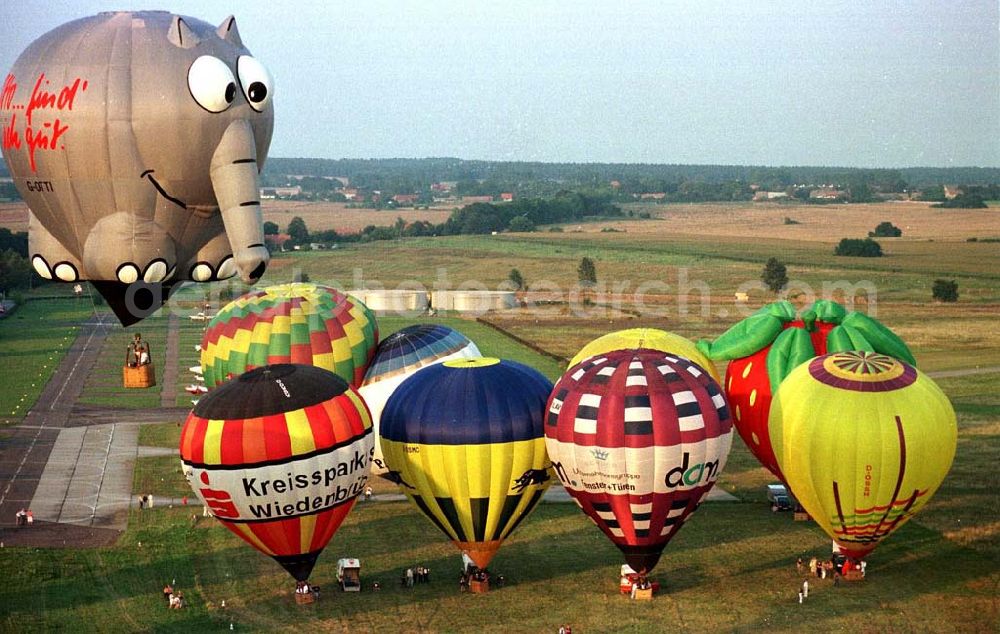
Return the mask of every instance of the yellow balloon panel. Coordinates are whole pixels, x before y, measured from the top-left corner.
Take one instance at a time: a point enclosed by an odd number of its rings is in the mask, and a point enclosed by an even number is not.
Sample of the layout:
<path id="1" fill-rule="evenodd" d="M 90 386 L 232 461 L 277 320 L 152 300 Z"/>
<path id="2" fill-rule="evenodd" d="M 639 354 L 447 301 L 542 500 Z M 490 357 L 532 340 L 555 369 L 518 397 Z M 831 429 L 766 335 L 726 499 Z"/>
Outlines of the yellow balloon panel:
<path id="1" fill-rule="evenodd" d="M 488 542 L 503 540 L 539 500 L 552 481 L 550 476 L 539 482 L 535 474 L 546 474 L 548 464 L 544 438 L 503 443 L 456 445 L 405 443 L 384 438 L 379 439 L 386 463 L 404 491 L 425 514 L 455 542 Z"/>
<path id="2" fill-rule="evenodd" d="M 568 367 L 572 367 L 586 359 L 615 350 L 626 349 L 644 348 L 661 351 L 680 356 L 693 362 L 708 371 L 715 380 L 721 384 L 721 378 L 713 362 L 703 355 L 691 341 L 683 337 L 663 330 L 652 328 L 634 328 L 613 332 L 600 337 L 585 345 L 571 360 Z"/>
<path id="3" fill-rule="evenodd" d="M 947 398 L 930 378 L 908 365 L 886 356 L 862 352 L 847 352 L 821 356 L 796 368 L 781 384 L 770 407 L 769 428 L 779 466 L 798 501 L 850 557 L 861 558 L 874 549 L 877 544 L 916 514 L 938 489 L 952 462 L 957 444 L 957 424 L 953 410 Z"/>

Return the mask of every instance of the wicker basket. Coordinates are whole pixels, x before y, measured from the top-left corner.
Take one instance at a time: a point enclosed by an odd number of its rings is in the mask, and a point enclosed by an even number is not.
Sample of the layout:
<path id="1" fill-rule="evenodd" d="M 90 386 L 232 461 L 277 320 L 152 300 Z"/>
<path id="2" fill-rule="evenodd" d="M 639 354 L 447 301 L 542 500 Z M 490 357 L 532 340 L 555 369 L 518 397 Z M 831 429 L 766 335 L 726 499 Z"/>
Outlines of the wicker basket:
<path id="1" fill-rule="evenodd" d="M 126 388 L 148 388 L 156 385 L 155 372 L 154 364 L 150 364 L 135 366 L 123 366 L 123 386 Z"/>

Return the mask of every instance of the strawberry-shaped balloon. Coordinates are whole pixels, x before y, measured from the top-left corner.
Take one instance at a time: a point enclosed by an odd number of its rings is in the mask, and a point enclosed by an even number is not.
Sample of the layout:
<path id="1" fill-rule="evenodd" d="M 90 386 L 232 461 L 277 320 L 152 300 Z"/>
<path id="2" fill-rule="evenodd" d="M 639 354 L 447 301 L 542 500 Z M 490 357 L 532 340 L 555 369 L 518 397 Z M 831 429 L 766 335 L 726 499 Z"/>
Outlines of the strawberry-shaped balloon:
<path id="1" fill-rule="evenodd" d="M 797 316 L 795 307 L 787 300 L 766 305 L 749 317 L 734 325 L 713 342 L 698 341 L 698 349 L 713 361 L 729 361 L 724 382 L 724 388 L 730 403 L 736 428 L 753 455 L 769 470 L 784 481 L 768 431 L 768 418 L 772 395 L 783 380 L 799 364 L 823 354 L 853 350 L 883 353 L 915 366 L 914 357 L 904 342 L 881 323 L 861 312 L 848 311 L 840 304 L 827 300 L 820 300 Z"/>

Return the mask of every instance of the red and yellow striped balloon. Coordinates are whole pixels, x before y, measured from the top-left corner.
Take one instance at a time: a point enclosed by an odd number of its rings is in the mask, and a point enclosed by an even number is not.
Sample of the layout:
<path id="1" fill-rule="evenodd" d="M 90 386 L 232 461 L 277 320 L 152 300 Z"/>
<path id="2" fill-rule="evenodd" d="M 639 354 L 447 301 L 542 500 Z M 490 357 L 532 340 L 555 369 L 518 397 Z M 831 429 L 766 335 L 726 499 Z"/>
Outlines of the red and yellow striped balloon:
<path id="1" fill-rule="evenodd" d="M 269 287 L 245 294 L 224 307 L 211 321 L 201 343 L 201 363 L 207 387 L 215 387 L 250 369 L 270 364 L 293 363 L 312 365 L 334 372 L 355 387 L 360 385 L 376 348 L 378 332 L 374 315 L 362 302 L 333 288 L 314 284 L 294 283 Z"/>
<path id="2" fill-rule="evenodd" d="M 358 393 L 333 373 L 311 366 L 284 364 L 257 368 L 207 394 L 190 413 L 182 431 L 180 449 L 184 473 L 198 498 L 211 509 L 218 520 L 254 548 L 274 558 L 298 580 L 306 580 L 323 548 L 327 545 L 366 485 L 375 448 L 370 414 Z"/>

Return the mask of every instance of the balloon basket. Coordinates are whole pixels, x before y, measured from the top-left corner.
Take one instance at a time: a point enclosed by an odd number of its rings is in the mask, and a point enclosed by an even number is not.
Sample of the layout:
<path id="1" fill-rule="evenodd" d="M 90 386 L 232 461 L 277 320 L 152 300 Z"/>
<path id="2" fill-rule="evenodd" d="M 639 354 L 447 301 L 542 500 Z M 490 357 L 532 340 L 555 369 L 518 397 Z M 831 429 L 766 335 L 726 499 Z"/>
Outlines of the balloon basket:
<path id="1" fill-rule="evenodd" d="M 316 598 L 314 592 L 309 592 L 305 593 L 295 593 L 295 600 L 296 604 L 301 605 L 311 604 L 315 602 Z"/>
<path id="2" fill-rule="evenodd" d="M 650 588 L 640 589 L 636 589 L 633 599 L 637 600 L 652 600 L 654 594 L 654 590 L 651 586 Z"/>
<path id="3" fill-rule="evenodd" d="M 802 521 L 810 521 L 811 518 L 808 512 L 802 511 L 795 511 L 793 515 L 793 521 L 799 522 Z"/>
<path id="4" fill-rule="evenodd" d="M 476 580 L 471 580 L 469 583 L 469 588 L 471 593 L 486 593 L 490 590 L 490 585 L 488 580 L 484 580 L 480 581 Z"/>
<path id="5" fill-rule="evenodd" d="M 860 569 L 849 569 L 844 572 L 841 576 L 844 581 L 853 582 L 863 581 L 865 579 L 865 575 L 863 573 Z"/>
<path id="6" fill-rule="evenodd" d="M 154 364 L 150 363 L 145 365 L 133 366 L 123 366 L 123 386 L 126 388 L 148 388 L 156 385 Z"/>

